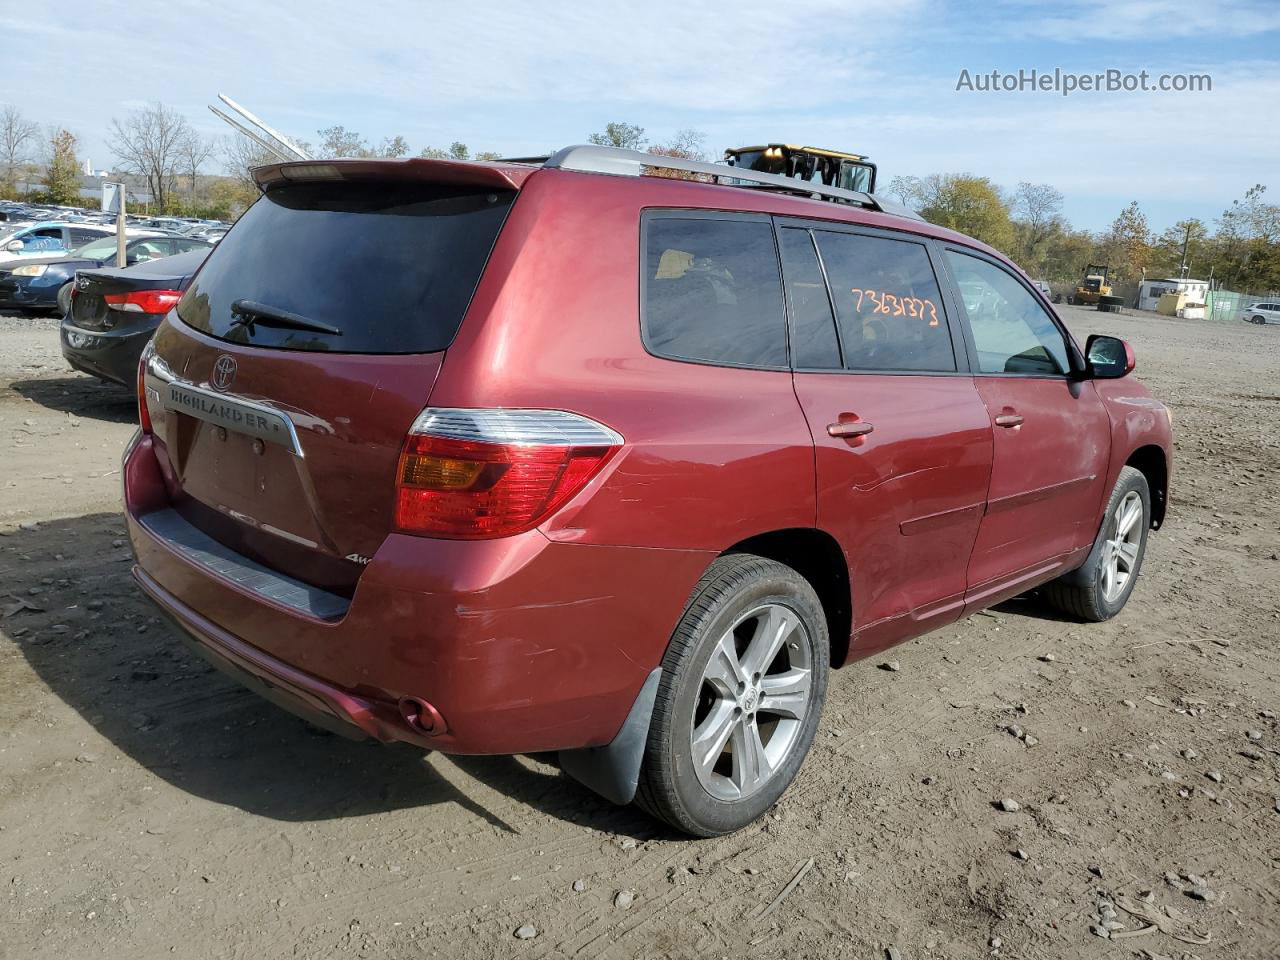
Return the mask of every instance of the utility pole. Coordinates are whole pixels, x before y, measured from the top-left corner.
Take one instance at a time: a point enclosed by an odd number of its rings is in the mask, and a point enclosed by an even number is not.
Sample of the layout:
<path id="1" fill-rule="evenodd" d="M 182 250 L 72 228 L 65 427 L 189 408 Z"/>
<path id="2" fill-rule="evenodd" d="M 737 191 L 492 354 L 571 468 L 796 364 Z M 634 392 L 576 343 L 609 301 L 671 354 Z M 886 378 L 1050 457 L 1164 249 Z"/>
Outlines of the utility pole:
<path id="1" fill-rule="evenodd" d="M 117 268 L 126 267 L 126 189 L 124 182 L 117 184 L 118 200 L 116 224 L 117 236 Z"/>
<path id="2" fill-rule="evenodd" d="M 1181 258 L 1180 277 L 1184 279 L 1188 276 L 1188 269 L 1187 256 L 1192 225 L 1188 222 L 1185 232 Z"/>

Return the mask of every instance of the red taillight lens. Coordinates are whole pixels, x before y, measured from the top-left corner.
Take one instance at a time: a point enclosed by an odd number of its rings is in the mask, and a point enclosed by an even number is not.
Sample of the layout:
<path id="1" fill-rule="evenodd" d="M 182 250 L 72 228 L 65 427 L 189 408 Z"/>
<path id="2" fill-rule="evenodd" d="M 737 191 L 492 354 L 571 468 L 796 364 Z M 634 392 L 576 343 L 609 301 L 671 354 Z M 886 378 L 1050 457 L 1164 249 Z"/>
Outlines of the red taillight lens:
<path id="1" fill-rule="evenodd" d="M 147 405 L 145 376 L 148 362 L 152 353 L 152 348 L 149 343 L 144 349 L 139 361 L 137 375 L 137 397 L 139 420 L 142 433 L 152 433 L 152 423 Z"/>
<path id="2" fill-rule="evenodd" d="M 468 410 L 430 408 L 420 415 L 405 443 L 398 466 L 395 525 L 401 532 L 457 539 L 479 539 L 506 536 L 532 529 L 580 490 L 601 469 L 622 443 L 622 438 L 609 428 L 583 417 L 559 411 L 513 410 Z"/>
<path id="3" fill-rule="evenodd" d="M 106 294 L 103 298 L 109 308 L 114 310 L 147 314 L 165 314 L 181 300 L 182 292 L 173 290 L 144 290 L 118 294 Z"/>

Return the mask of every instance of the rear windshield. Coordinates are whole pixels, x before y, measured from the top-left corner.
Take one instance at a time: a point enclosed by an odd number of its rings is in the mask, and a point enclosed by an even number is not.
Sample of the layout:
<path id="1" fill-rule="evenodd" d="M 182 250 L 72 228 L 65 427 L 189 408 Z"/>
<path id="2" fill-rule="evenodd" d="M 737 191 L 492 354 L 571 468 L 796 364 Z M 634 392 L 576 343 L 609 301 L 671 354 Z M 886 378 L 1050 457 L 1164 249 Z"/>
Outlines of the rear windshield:
<path id="1" fill-rule="evenodd" d="M 262 347 L 353 353 L 422 353 L 443 350 L 457 330 L 515 193 L 416 183 L 322 181 L 277 186 L 256 202 L 217 246 L 179 304 L 178 316 L 197 330 L 226 341 Z"/>

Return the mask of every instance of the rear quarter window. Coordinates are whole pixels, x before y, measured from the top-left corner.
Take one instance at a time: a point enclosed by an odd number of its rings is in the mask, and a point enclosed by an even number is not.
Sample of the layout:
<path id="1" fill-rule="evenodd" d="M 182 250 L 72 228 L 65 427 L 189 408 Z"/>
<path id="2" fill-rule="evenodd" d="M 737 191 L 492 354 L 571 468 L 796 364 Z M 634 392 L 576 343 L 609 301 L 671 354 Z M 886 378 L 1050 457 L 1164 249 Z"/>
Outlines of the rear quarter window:
<path id="1" fill-rule="evenodd" d="M 211 254 L 178 306 L 178 316 L 189 325 L 218 339 L 255 346 L 348 353 L 426 353 L 445 349 L 457 331 L 516 193 L 413 182 L 322 181 L 288 184 L 270 190 L 247 211 Z M 341 331 L 341 335 L 247 320 L 246 314 L 232 306 L 241 301 L 263 305 Z"/>
<path id="2" fill-rule="evenodd" d="M 654 354 L 668 358 L 716 364 L 770 368 L 788 367 L 786 334 L 779 266 L 772 225 L 768 220 L 718 219 L 661 215 L 646 218 L 644 236 L 642 329 L 646 346 Z"/>

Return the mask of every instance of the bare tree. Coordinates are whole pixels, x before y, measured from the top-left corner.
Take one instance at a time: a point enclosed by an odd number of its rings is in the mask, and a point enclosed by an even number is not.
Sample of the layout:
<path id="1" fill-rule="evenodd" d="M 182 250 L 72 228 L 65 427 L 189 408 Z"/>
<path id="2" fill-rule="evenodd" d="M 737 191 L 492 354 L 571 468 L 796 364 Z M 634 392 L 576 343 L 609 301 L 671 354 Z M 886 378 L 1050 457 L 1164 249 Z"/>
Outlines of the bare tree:
<path id="1" fill-rule="evenodd" d="M 26 120 L 18 109 L 11 105 L 6 105 L 0 112 L 0 163 L 4 164 L 4 182 L 12 184 L 15 178 L 16 167 L 29 159 L 30 148 L 39 140 L 39 125 L 33 121 Z"/>
<path id="2" fill-rule="evenodd" d="M 193 203 L 195 199 L 197 190 L 197 184 L 200 168 L 212 158 L 215 152 L 215 146 L 214 142 L 201 136 L 192 130 L 179 146 L 178 151 L 184 174 L 190 177 L 190 196 Z"/>
<path id="3" fill-rule="evenodd" d="M 113 118 L 108 137 L 108 143 L 123 169 L 141 176 L 145 180 L 158 209 L 163 210 L 173 190 L 182 157 L 183 146 L 194 134 L 184 117 L 158 102 L 125 117 L 124 122 Z"/>
<path id="4" fill-rule="evenodd" d="M 222 156 L 227 171 L 244 189 L 256 193 L 257 186 L 250 172 L 255 167 L 279 162 L 279 157 L 242 135 L 233 134 L 223 139 Z"/>

